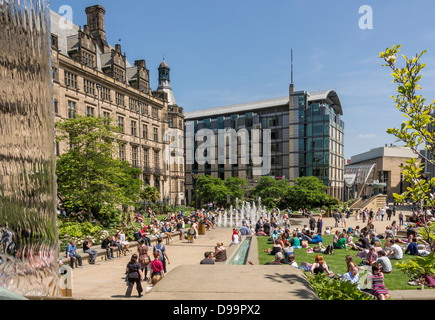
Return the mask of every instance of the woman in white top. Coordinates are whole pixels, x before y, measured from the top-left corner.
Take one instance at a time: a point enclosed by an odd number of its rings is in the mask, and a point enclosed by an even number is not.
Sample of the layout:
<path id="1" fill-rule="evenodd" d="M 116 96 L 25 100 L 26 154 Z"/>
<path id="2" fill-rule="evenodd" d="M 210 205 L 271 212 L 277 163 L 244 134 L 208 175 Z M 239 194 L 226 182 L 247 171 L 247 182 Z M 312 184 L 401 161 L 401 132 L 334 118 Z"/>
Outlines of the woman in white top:
<path id="1" fill-rule="evenodd" d="M 124 231 L 122 230 L 120 230 L 119 235 L 120 235 L 120 239 L 119 239 L 121 244 L 125 247 L 127 252 L 131 251 L 129 249 L 129 245 L 130 245 L 128 241 L 126 241 L 126 237 Z"/>
<path id="2" fill-rule="evenodd" d="M 233 229 L 232 241 L 230 245 L 230 246 L 234 244 L 235 245 L 239 244 L 239 235 L 236 229 Z"/>

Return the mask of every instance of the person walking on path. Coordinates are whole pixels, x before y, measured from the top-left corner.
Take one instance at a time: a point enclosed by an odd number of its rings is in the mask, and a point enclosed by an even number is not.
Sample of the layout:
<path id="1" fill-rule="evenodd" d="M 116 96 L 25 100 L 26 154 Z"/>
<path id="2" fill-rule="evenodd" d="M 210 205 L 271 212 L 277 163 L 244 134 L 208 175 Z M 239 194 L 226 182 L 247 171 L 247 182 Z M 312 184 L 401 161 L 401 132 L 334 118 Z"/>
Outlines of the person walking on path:
<path id="1" fill-rule="evenodd" d="M 340 212 L 337 210 L 335 210 L 333 216 L 335 220 L 335 226 L 333 227 L 338 227 L 339 225 L 340 216 Z"/>
<path id="2" fill-rule="evenodd" d="M 70 259 L 70 266 L 73 270 L 74 268 L 74 261 L 75 257 L 78 261 L 79 265 L 79 267 L 82 267 L 82 259 L 80 255 L 78 254 L 77 253 L 77 248 L 75 240 L 72 240 L 68 246 L 67 245 L 66 253 L 66 257 Z"/>
<path id="3" fill-rule="evenodd" d="M 159 238 L 157 238 L 158 242 L 157 244 L 153 246 L 153 252 L 157 252 L 159 255 L 158 259 L 162 262 L 164 272 L 166 273 L 166 265 L 167 263 L 170 264 L 170 262 L 166 252 L 166 248 L 162 241 L 162 239 L 160 236 Z"/>
<path id="4" fill-rule="evenodd" d="M 317 232 L 318 234 L 322 234 L 323 223 L 323 219 L 322 214 L 320 214 L 318 219 L 317 222 Z"/>
<path id="5" fill-rule="evenodd" d="M 346 221 L 347 217 L 347 213 L 346 210 L 343 209 L 342 213 L 341 211 L 341 216 L 342 228 L 347 228 L 347 224 Z"/>
<path id="6" fill-rule="evenodd" d="M 379 214 L 380 212 L 381 221 L 384 221 L 385 211 L 385 210 L 383 207 L 381 208 Z"/>
<path id="7" fill-rule="evenodd" d="M 138 254 L 139 254 L 139 258 L 138 260 L 141 265 L 141 269 L 144 274 L 144 278 L 146 282 L 147 279 L 148 266 L 151 260 L 148 253 L 149 248 L 146 244 L 144 239 L 141 239 L 137 248 Z"/>
<path id="8" fill-rule="evenodd" d="M 150 265 L 151 269 L 151 284 L 154 286 L 158 282 L 164 277 L 165 273 L 162 262 L 161 261 L 159 258 L 159 254 L 158 252 L 154 252 L 153 255 L 154 255 L 154 259 L 151 263 Z"/>
<path id="9" fill-rule="evenodd" d="M 364 209 L 362 213 L 362 222 L 365 223 L 367 218 L 367 209 Z"/>
<path id="10" fill-rule="evenodd" d="M 143 289 L 141 283 L 143 280 L 143 274 L 141 270 L 141 265 L 138 261 L 138 256 L 137 254 L 133 254 L 130 261 L 127 265 L 126 270 L 126 275 L 128 283 L 128 287 L 126 293 L 125 292 L 125 297 L 131 297 L 132 290 L 135 283 L 136 283 L 136 288 L 138 292 L 139 297 L 143 296 L 142 295 Z"/>

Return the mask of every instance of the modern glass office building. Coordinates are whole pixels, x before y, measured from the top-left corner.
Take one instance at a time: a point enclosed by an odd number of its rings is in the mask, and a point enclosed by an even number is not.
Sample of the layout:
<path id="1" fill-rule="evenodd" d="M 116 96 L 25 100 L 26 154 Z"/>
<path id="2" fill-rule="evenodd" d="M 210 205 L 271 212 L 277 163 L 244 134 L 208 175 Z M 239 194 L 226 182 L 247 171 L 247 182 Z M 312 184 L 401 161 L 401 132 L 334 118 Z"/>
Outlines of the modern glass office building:
<path id="1" fill-rule="evenodd" d="M 337 198 L 342 199 L 343 185 L 344 155 L 343 150 L 344 124 L 341 118 L 343 114 L 341 103 L 337 93 L 333 90 L 310 93 L 306 91 L 295 92 L 291 84 L 289 96 L 285 97 L 203 110 L 185 113 L 186 189 L 186 195 L 188 203 L 192 202 L 193 175 L 210 175 L 224 179 L 233 176 L 243 178 L 253 185 L 258 181 L 259 177 L 265 175 L 280 179 L 284 178 L 294 182 L 296 178 L 306 176 L 315 176 L 322 180 L 328 188 L 328 193 Z M 215 135 L 204 139 L 204 133 Z M 197 160 L 206 153 L 205 159 Z M 224 132 L 228 139 L 222 139 Z M 260 143 L 255 143 L 258 136 Z M 204 144 L 208 144 L 208 148 L 204 148 Z"/>
<path id="2" fill-rule="evenodd" d="M 289 109 L 290 111 L 290 120 L 289 124 L 290 132 L 289 146 L 290 160 L 289 164 L 290 172 L 289 178 L 292 182 L 296 177 L 311 176 L 316 176 L 328 186 L 328 193 L 336 198 L 341 199 L 343 195 L 344 150 L 344 123 L 341 118 L 343 112 L 340 100 L 336 92 L 332 90 L 312 93 L 304 91 L 294 92 L 291 96 Z"/>

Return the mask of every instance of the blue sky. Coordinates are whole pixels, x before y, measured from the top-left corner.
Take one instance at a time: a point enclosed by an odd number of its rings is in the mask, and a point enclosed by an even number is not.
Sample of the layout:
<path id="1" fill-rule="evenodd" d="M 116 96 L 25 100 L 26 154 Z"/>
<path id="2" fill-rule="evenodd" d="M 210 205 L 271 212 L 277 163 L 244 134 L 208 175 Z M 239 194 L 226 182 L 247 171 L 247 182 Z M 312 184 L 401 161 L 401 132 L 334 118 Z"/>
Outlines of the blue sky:
<path id="1" fill-rule="evenodd" d="M 435 2 L 431 0 L 384 0 L 380 1 L 358 0 L 269 0 L 229 0 L 213 1 L 209 0 L 121 1 L 106 0 L 82 1 L 50 0 L 50 8 L 58 13 L 61 5 L 69 5 L 73 10 L 73 23 L 82 26 L 86 24 L 85 7 L 97 4 L 104 6 L 106 10 L 105 22 L 107 40 L 113 45 L 120 42 L 128 60 L 132 63 L 139 59 L 145 59 L 150 73 L 152 89 L 157 89 L 158 80 L 157 68 L 164 56 L 171 69 L 171 83 L 178 105 L 188 111 L 287 96 L 290 79 L 290 50 L 294 49 L 294 81 L 296 90 L 317 91 L 333 89 L 339 94 L 343 106 L 345 127 L 345 158 L 388 144 L 395 143 L 395 138 L 386 133 L 387 127 L 399 127 L 404 118 L 395 107 L 390 95 L 395 95 L 395 88 L 389 71 L 378 57 L 379 52 L 395 44 L 403 44 L 402 53 L 410 57 L 424 50 L 428 50 L 423 59 L 427 66 L 423 74 L 421 93 L 431 102 L 435 97 Z M 359 22 L 363 14 L 358 11 L 362 5 L 370 5 L 373 13 L 373 28 L 364 30 L 359 27 Z"/>

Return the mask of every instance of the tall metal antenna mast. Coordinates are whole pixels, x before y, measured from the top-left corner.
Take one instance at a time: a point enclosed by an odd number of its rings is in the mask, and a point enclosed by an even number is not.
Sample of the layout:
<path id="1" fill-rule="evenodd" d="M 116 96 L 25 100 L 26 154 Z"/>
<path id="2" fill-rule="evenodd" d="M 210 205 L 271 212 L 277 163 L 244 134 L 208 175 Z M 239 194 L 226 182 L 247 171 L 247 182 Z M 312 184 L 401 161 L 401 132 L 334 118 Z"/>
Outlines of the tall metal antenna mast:
<path id="1" fill-rule="evenodd" d="M 293 79 L 293 49 L 291 49 L 291 82 L 292 86 L 294 84 Z"/>
<path id="2" fill-rule="evenodd" d="M 294 86 L 293 79 L 294 81 L 293 76 L 293 49 L 291 49 L 291 82 L 289 88 L 290 86 L 289 91 L 291 96 L 294 92 L 295 91 Z"/>

